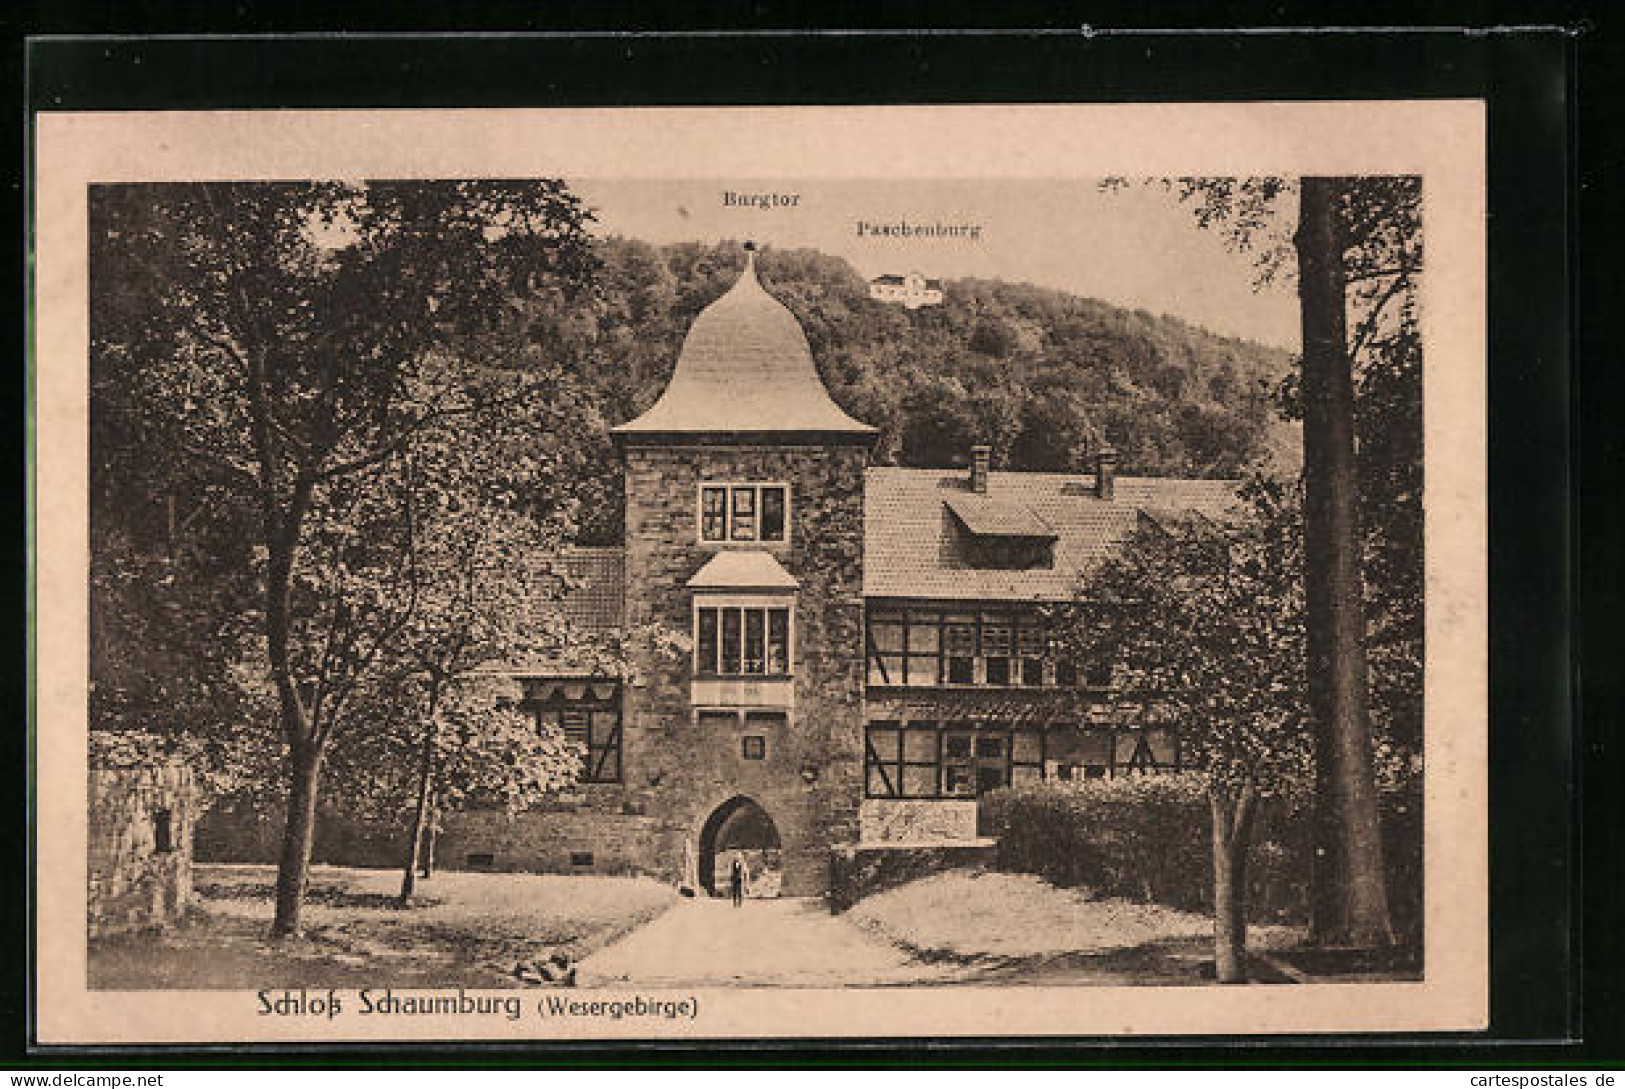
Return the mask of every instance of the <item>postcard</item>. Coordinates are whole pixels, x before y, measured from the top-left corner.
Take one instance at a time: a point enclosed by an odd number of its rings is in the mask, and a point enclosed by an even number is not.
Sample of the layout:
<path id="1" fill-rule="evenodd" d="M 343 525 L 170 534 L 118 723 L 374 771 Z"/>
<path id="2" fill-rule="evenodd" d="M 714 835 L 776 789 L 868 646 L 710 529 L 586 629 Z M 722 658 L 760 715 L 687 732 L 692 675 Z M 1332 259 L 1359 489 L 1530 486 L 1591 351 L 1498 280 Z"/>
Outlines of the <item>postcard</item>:
<path id="1" fill-rule="evenodd" d="M 34 405 L 37 589 L 37 1037 L 42 1044 L 1338 1034 L 1482 1029 L 1488 1013 L 1484 110 L 1476 101 L 43 114 L 37 115 Z"/>

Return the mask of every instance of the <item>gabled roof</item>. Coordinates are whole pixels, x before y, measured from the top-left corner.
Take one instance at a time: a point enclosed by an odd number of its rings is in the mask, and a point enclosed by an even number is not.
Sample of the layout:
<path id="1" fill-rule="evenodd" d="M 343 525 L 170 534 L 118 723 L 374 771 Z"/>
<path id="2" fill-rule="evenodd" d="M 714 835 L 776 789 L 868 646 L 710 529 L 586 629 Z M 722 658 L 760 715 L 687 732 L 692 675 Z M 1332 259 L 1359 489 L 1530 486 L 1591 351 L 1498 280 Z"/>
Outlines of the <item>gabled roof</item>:
<path id="1" fill-rule="evenodd" d="M 1111 501 L 1097 498 L 1093 474 L 990 472 L 985 497 L 970 491 L 967 471 L 877 467 L 866 470 L 864 592 L 866 597 L 962 600 L 1067 600 L 1076 595 L 1087 572 L 1114 552 L 1154 510 L 1159 520 L 1169 518 L 1169 511 L 1192 511 L 1219 521 L 1235 502 L 1235 481 L 1118 477 Z M 991 509 L 1024 508 L 1055 533 L 1053 568 L 1015 570 L 976 568 L 963 546 L 960 508 L 984 499 Z"/>
<path id="2" fill-rule="evenodd" d="M 706 436 L 707 441 L 726 441 L 732 435 L 744 441 L 792 435 L 868 441 L 878 430 L 849 417 L 830 397 L 817 372 L 805 333 L 791 312 L 763 288 L 757 277 L 753 252 L 748 252 L 745 266 L 736 285 L 700 312 L 689 330 L 670 381 L 653 407 L 635 419 L 611 429 L 621 440 L 650 442 Z"/>
<path id="3" fill-rule="evenodd" d="M 800 584 L 768 551 L 758 549 L 726 549 L 713 555 L 687 583 L 689 589 L 704 590 L 795 590 Z"/>

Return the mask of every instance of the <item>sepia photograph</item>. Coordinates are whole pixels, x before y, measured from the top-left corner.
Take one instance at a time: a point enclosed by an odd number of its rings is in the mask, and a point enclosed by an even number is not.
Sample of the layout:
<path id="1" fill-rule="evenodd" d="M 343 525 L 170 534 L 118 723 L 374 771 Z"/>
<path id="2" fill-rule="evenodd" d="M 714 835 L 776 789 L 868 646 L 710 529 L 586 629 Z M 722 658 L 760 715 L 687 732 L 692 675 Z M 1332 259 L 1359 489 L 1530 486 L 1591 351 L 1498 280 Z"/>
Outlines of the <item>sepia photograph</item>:
<path id="1" fill-rule="evenodd" d="M 80 420 L 76 503 L 83 646 L 42 753 L 42 779 L 84 844 L 77 904 L 64 874 L 51 927 L 81 970 L 62 1014 L 190 997 L 222 1020 L 149 1012 L 140 1039 L 881 1034 L 964 1031 L 991 987 L 1011 1012 L 981 1033 L 1208 1031 L 1251 1002 L 1251 1031 L 1474 1026 L 1484 1007 L 1482 599 L 1471 600 L 1482 557 L 1481 423 L 1470 412 L 1483 361 L 1441 332 L 1482 323 L 1466 307 L 1483 269 L 1438 267 L 1482 200 L 1407 152 L 1321 170 L 1259 155 L 1255 168 L 1187 169 L 1127 153 L 982 175 L 843 152 L 822 165 L 746 147 L 726 168 L 558 153 L 524 172 L 473 158 L 335 157 L 329 168 L 90 174 L 62 206 L 79 241 L 81 356 L 56 377 Z M 699 150 L 751 132 L 752 111 L 688 111 Z M 1293 118 L 1247 117 L 1264 141 L 1306 140 L 1316 106 Z M 1479 113 L 1435 104 L 1441 129 L 1477 141 Z M 774 110 L 769 133 L 822 131 L 827 119 Z M 851 140 L 884 142 L 897 112 L 878 108 Z M 1057 123 L 1044 108 L 1009 108 L 1023 132 Z M 236 130 L 274 145 L 290 130 L 239 118 Z M 619 111 L 658 134 L 660 111 Z M 1440 413 L 1438 370 L 1457 373 Z"/>

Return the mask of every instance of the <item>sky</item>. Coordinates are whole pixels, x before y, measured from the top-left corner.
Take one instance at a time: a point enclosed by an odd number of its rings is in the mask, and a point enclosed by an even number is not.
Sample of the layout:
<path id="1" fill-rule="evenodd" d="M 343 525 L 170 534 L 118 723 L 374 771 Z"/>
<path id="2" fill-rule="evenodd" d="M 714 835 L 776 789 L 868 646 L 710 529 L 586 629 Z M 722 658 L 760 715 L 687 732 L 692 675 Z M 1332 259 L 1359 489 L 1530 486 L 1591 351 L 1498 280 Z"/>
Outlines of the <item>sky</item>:
<path id="1" fill-rule="evenodd" d="M 864 276 L 915 271 L 932 278 L 976 277 L 1037 284 L 1156 314 L 1168 314 L 1218 333 L 1295 351 L 1300 344 L 1298 304 L 1290 285 L 1254 290 L 1251 257 L 1227 251 L 1220 234 L 1198 228 L 1191 210 L 1157 185 L 1136 185 L 1105 192 L 1089 179 L 1031 180 L 770 179 L 676 180 L 570 178 L 568 183 L 598 213 L 597 232 L 652 242 L 750 240 L 773 248 L 810 247 L 845 258 Z M 925 238 L 859 237 L 858 223 L 975 226 L 977 233 Z M 768 208 L 725 204 L 724 193 L 797 196 L 796 202 Z"/>

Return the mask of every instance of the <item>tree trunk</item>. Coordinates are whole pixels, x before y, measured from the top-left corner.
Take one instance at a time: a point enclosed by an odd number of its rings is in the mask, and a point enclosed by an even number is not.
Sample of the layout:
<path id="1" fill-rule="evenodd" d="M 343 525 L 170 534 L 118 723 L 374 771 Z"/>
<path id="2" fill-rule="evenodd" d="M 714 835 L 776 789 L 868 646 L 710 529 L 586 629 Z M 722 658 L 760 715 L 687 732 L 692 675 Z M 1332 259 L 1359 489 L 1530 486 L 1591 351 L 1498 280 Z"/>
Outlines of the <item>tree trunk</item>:
<path id="1" fill-rule="evenodd" d="M 1303 340 L 1302 377 L 1305 508 L 1305 573 L 1308 698 L 1314 723 L 1316 778 L 1313 869 L 1310 876 L 1311 936 L 1317 944 L 1370 947 L 1393 943 L 1374 777 L 1369 717 L 1353 388 L 1346 336 L 1345 272 L 1337 216 L 1340 179 L 1304 177 L 1301 184 L 1300 220 L 1296 238 Z"/>
<path id="2" fill-rule="evenodd" d="M 255 380 L 255 438 L 260 451 L 264 529 L 268 552 L 265 619 L 270 669 L 277 690 L 281 728 L 288 747 L 289 786 L 284 841 L 278 869 L 276 903 L 272 932 L 273 937 L 297 935 L 301 927 L 301 913 L 315 831 L 318 787 L 325 746 L 314 709 L 308 713 L 295 680 L 291 645 L 293 573 L 303 520 L 313 493 L 313 484 L 305 479 L 296 484 L 285 515 L 278 515 L 275 456 L 271 449 L 269 415 L 263 404 L 263 387 Z"/>
<path id="3" fill-rule="evenodd" d="M 433 776 L 434 754 L 437 732 L 435 713 L 438 691 L 431 694 L 425 725 L 420 761 L 418 790 L 403 868 L 403 874 L 399 900 L 402 907 L 407 904 L 414 893 L 418 866 L 422 851 L 422 842 L 425 836 Z"/>
<path id="4" fill-rule="evenodd" d="M 438 834 L 438 829 L 432 821 L 426 831 L 425 844 L 420 863 L 420 878 L 427 879 L 433 876 L 435 864 L 435 856 Z"/>
<path id="5" fill-rule="evenodd" d="M 304 745 L 289 753 L 290 784 L 282 849 L 277 879 L 275 913 L 272 930 L 273 937 L 297 936 L 301 929 L 301 917 L 316 824 L 316 807 L 323 752 L 314 746 Z"/>
<path id="6" fill-rule="evenodd" d="M 1212 819 L 1212 846 L 1215 942 L 1215 975 L 1219 983 L 1247 983 L 1246 932 L 1246 864 L 1251 834 L 1253 791 L 1249 784 L 1234 802 L 1213 790 L 1209 796 Z"/>

